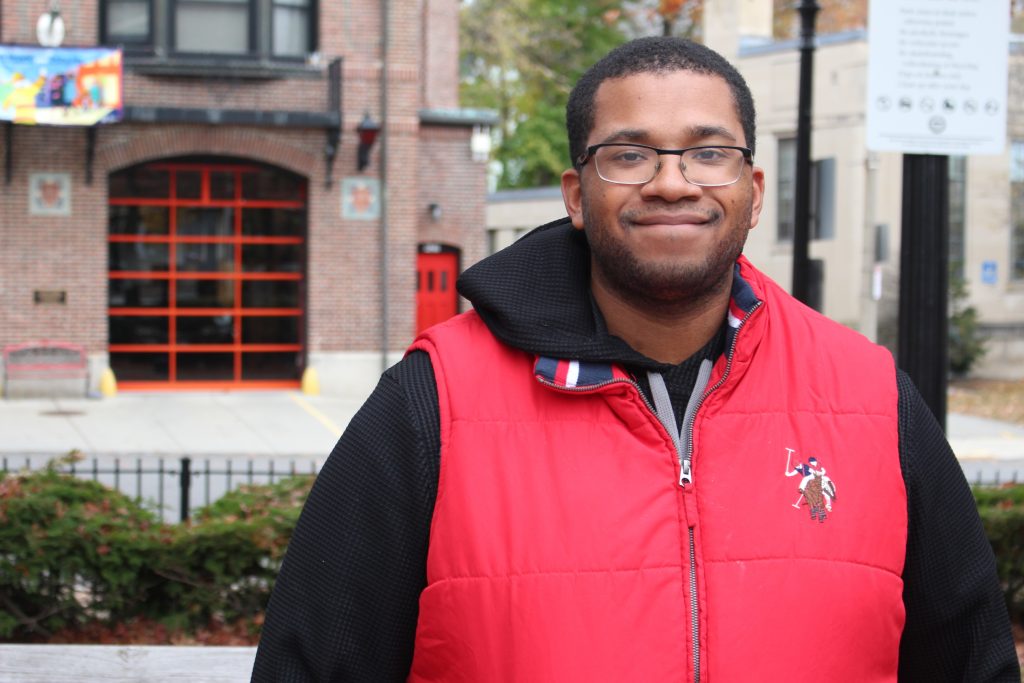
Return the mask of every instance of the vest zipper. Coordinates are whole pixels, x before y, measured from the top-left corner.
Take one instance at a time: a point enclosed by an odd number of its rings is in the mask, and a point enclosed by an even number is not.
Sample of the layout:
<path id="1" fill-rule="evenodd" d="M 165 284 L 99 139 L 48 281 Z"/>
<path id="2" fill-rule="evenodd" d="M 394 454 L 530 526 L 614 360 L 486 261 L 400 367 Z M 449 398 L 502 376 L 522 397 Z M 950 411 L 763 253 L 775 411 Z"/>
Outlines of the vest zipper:
<path id="1" fill-rule="evenodd" d="M 693 454 L 693 431 L 697 413 L 709 395 L 719 388 L 728 378 L 731 368 L 740 330 L 762 303 L 758 301 L 746 314 L 738 324 L 727 354 L 727 362 L 721 378 L 709 389 L 703 393 L 693 410 L 693 418 L 686 433 L 685 455 L 680 460 L 680 471 L 679 484 L 685 495 L 692 493 L 692 489 L 688 486 L 693 484 L 692 460 Z M 695 532 L 695 523 L 691 517 L 688 525 L 689 579 L 692 656 L 694 671 L 694 683 L 700 683 L 701 673 L 699 611 L 697 580 Z M 568 387 L 560 385 L 538 376 L 538 381 L 557 390 L 575 393 L 588 393 L 609 385 L 619 383 L 628 383 L 635 387 L 639 396 L 654 416 L 658 416 L 657 410 L 646 397 L 637 382 L 630 379 L 618 378 L 583 387 Z M 671 430 L 666 427 L 659 417 L 658 422 L 671 438 Z"/>
<path id="2" fill-rule="evenodd" d="M 679 485 L 683 490 L 685 496 L 692 494 L 693 474 L 692 469 L 693 447 L 693 432 L 697 414 L 707 397 L 724 384 L 730 373 L 740 331 L 746 322 L 761 305 L 759 300 L 747 313 L 738 324 L 728 351 L 726 365 L 720 378 L 712 387 L 703 393 L 693 410 L 693 417 L 686 432 L 685 454 L 681 461 Z M 692 517 L 688 529 L 689 553 L 689 573 L 691 633 L 693 653 L 694 683 L 700 683 L 701 673 L 699 613 L 699 603 L 697 589 L 697 579 L 695 533 L 695 517 Z"/>
<path id="3" fill-rule="evenodd" d="M 727 359 L 723 374 L 715 384 L 702 395 L 693 412 L 694 418 L 691 422 L 686 433 L 685 454 L 682 461 L 679 485 L 685 488 L 687 484 L 693 484 L 692 466 L 693 448 L 693 431 L 696 420 L 696 416 L 706 399 L 725 382 L 730 373 L 733 361 L 733 357 L 738 341 L 740 331 L 747 321 L 762 305 L 762 301 L 757 301 L 738 324 L 726 355 Z"/>
<path id="4" fill-rule="evenodd" d="M 700 683 L 700 649 L 699 638 L 700 634 L 698 612 L 696 561 L 695 539 L 694 526 L 688 526 L 689 558 L 690 569 L 689 576 L 691 619 L 691 629 L 694 675 L 694 683 Z"/>

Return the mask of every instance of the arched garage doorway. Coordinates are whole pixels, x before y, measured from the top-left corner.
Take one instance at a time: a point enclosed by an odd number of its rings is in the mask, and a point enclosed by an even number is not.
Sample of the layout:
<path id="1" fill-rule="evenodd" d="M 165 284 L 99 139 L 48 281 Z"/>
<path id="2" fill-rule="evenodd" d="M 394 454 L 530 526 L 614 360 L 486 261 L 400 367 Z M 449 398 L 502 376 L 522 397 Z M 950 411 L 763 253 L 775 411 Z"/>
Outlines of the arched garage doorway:
<path id="1" fill-rule="evenodd" d="M 122 389 L 284 388 L 298 386 L 304 364 L 307 207 L 307 180 L 282 169 L 256 163 L 206 158 L 173 160 L 149 163 L 115 172 L 109 176 L 109 362 Z"/>

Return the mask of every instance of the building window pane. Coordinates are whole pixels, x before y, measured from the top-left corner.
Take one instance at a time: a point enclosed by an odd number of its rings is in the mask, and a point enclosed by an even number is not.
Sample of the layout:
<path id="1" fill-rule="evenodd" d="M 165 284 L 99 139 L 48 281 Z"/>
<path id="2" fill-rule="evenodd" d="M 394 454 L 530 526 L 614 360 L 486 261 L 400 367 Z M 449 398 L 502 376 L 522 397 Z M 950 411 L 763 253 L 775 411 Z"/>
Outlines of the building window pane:
<path id="1" fill-rule="evenodd" d="M 951 272 L 958 278 L 964 278 L 965 250 L 966 169 L 966 157 L 960 156 L 950 156 L 948 162 L 949 186 L 948 190 L 949 214 L 949 261 Z"/>
<path id="2" fill-rule="evenodd" d="M 150 0 L 108 0 L 106 8 L 106 36 L 110 40 L 133 42 L 148 42 L 150 35 Z"/>
<path id="3" fill-rule="evenodd" d="M 250 52 L 250 9 L 248 0 L 177 0 L 175 4 L 174 28 L 175 34 L 175 49 L 181 52 L 243 54 Z"/>
<path id="4" fill-rule="evenodd" d="M 273 47 L 272 51 L 275 56 L 304 57 L 310 50 L 309 39 L 310 35 L 309 18 L 309 9 L 307 0 L 278 0 L 274 3 L 273 12 Z"/>
<path id="5" fill-rule="evenodd" d="M 795 138 L 778 139 L 778 158 L 777 162 L 778 192 L 777 239 L 781 241 L 789 241 L 793 240 L 795 200 L 796 144 Z"/>
<path id="6" fill-rule="evenodd" d="M 835 184 L 836 166 L 835 159 L 831 157 L 812 162 L 811 195 L 812 204 L 811 211 L 811 227 L 812 238 L 817 240 L 832 239 L 835 233 Z"/>
<path id="7" fill-rule="evenodd" d="M 1011 167 L 1010 171 L 1011 191 L 1011 278 L 1018 280 L 1024 280 L 1024 140 L 1012 141 L 1011 150 Z"/>

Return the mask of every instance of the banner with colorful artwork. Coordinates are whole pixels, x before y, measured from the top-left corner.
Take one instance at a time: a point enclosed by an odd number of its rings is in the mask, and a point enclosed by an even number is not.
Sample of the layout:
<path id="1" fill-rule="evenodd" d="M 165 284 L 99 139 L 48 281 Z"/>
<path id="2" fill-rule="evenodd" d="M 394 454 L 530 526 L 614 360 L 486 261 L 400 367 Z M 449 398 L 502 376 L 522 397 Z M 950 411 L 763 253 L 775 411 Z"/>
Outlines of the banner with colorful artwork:
<path id="1" fill-rule="evenodd" d="M 11 121 L 21 124 L 37 124 L 84 126 L 120 121 L 123 114 L 122 77 L 122 53 L 120 49 L 100 48 L 45 48 L 0 45 L 0 121 Z"/>

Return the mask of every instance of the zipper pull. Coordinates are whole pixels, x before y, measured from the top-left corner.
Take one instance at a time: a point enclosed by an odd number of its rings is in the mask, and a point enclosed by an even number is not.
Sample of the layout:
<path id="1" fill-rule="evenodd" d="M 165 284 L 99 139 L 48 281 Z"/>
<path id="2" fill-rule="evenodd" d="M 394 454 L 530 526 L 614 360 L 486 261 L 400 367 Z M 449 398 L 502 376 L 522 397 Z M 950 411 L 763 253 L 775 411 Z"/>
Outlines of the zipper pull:
<path id="1" fill-rule="evenodd" d="M 680 473 L 679 484 L 682 487 L 692 483 L 693 479 L 692 480 L 691 462 L 689 458 L 682 460 Z"/>

